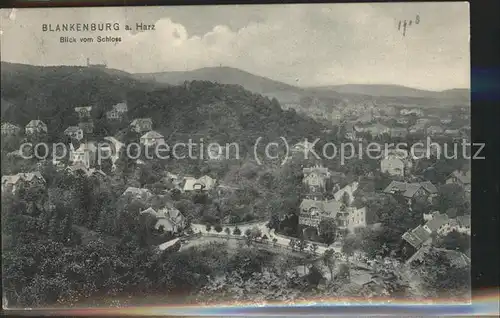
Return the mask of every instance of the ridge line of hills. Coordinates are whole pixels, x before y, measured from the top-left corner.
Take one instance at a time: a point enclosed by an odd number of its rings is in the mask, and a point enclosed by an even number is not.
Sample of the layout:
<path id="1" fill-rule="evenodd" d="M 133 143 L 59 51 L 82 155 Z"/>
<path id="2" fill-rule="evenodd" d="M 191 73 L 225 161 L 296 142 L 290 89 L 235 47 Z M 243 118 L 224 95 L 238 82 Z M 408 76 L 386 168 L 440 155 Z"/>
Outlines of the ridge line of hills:
<path id="1" fill-rule="evenodd" d="M 250 144 L 255 136 L 263 136 L 274 138 L 279 136 L 302 137 L 303 133 L 314 135 L 319 135 L 324 127 L 312 119 L 292 111 L 283 110 L 277 100 L 266 97 L 237 85 L 230 85 L 201 80 L 193 80 L 176 86 L 141 80 L 126 72 L 108 69 L 68 66 L 47 67 L 2 63 L 1 80 L 2 121 L 24 126 L 32 119 L 39 119 L 45 122 L 48 126 L 50 140 L 59 140 L 64 137 L 63 131 L 69 126 L 79 125 L 79 120 L 74 108 L 82 106 L 93 105 L 92 118 L 95 127 L 93 137 L 113 135 L 125 131 L 132 119 L 148 117 L 153 119 L 153 129 L 166 136 L 177 131 L 192 135 L 204 135 L 206 140 L 215 140 L 222 143 L 237 141 Z M 127 116 L 121 121 L 114 121 L 106 119 L 106 113 L 115 104 L 126 100 L 128 105 Z"/>
<path id="2" fill-rule="evenodd" d="M 179 85 L 186 81 L 200 80 L 217 82 L 223 84 L 233 84 L 240 85 L 253 92 L 276 98 L 281 102 L 297 102 L 303 95 L 316 95 L 320 97 L 330 97 L 334 98 L 351 97 L 358 95 L 370 96 L 382 98 L 410 98 L 433 99 L 445 99 L 468 103 L 470 89 L 461 88 L 449 89 L 441 91 L 424 90 L 400 85 L 378 84 L 356 84 L 334 85 L 311 87 L 301 87 L 288 84 L 262 76 L 256 75 L 240 69 L 224 66 L 222 67 L 205 67 L 188 71 L 177 71 L 146 73 L 131 73 L 114 69 L 103 69 L 105 72 L 126 75 L 139 80 L 171 85 Z M 3 68 L 42 67 L 23 64 L 17 64 L 6 62 L 1 62 Z M 68 66 L 82 69 L 87 68 L 82 66 Z"/>

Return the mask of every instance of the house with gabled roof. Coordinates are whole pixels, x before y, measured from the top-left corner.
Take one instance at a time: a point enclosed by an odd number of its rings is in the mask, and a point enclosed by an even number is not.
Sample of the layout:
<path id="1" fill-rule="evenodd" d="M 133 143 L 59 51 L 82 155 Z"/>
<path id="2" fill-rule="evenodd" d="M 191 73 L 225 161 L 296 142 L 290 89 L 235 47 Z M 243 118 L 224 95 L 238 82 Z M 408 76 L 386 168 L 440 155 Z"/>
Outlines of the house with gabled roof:
<path id="1" fill-rule="evenodd" d="M 84 106 L 82 107 L 75 107 L 74 109 L 80 119 L 88 118 L 91 117 L 92 106 Z"/>
<path id="2" fill-rule="evenodd" d="M 196 180 L 195 185 L 194 184 L 195 189 L 199 189 L 197 187 L 202 190 L 208 191 L 213 189 L 216 186 L 217 180 L 207 175 L 205 175 Z"/>
<path id="3" fill-rule="evenodd" d="M 149 131 L 140 137 L 140 143 L 143 145 L 148 147 L 163 144 L 165 144 L 164 136 L 161 134 L 155 131 Z"/>
<path id="4" fill-rule="evenodd" d="M 205 175 L 197 179 L 192 177 L 186 177 L 183 189 L 185 192 L 196 191 L 210 191 L 216 186 L 217 180 L 212 178 L 209 176 Z"/>
<path id="5" fill-rule="evenodd" d="M 167 232 L 176 233 L 184 229 L 186 225 L 186 219 L 180 212 L 180 211 L 173 207 L 166 207 L 161 209 L 157 211 L 151 207 L 145 210 L 140 212 L 141 216 L 148 215 L 156 219 L 155 221 L 154 228 L 162 232 Z"/>
<path id="6" fill-rule="evenodd" d="M 137 118 L 132 121 L 130 125 L 132 131 L 134 131 L 138 133 L 144 133 L 152 130 L 152 127 L 153 123 L 151 118 Z"/>
<path id="7" fill-rule="evenodd" d="M 71 138 L 75 139 L 79 141 L 82 139 L 83 139 L 83 131 L 80 127 L 76 126 L 69 126 L 64 132 L 65 135 Z"/>
<path id="8" fill-rule="evenodd" d="M 40 185 L 44 185 L 46 182 L 42 175 L 38 172 L 32 172 L 30 173 L 19 173 L 14 175 L 10 175 L 2 176 L 2 184 L 1 186 L 2 192 L 7 191 L 14 193 L 21 187 L 30 187 Z"/>
<path id="9" fill-rule="evenodd" d="M 160 219 L 164 219 L 168 221 L 172 226 L 172 232 L 178 232 L 182 230 L 186 227 L 187 221 L 185 217 L 179 210 L 172 206 L 168 207 L 165 207 L 159 210 L 158 211 L 157 213 Z"/>
<path id="10" fill-rule="evenodd" d="M 430 233 L 420 225 L 410 231 L 405 232 L 402 236 L 403 241 L 404 240 L 416 249 L 418 249 L 425 243 L 429 241 L 431 237 L 431 233 Z"/>
<path id="11" fill-rule="evenodd" d="M 399 195 L 407 199 L 409 204 L 413 201 L 411 200 L 417 197 L 425 197 L 430 200 L 436 196 L 438 191 L 436 187 L 431 183 L 429 181 L 417 183 L 409 183 L 397 181 L 392 181 L 384 190 L 383 192 L 388 194 Z"/>
<path id="12" fill-rule="evenodd" d="M 437 195 L 438 191 L 437 187 L 429 181 L 423 181 L 425 182 L 420 182 L 420 186 L 425 190 L 428 196 L 433 197 Z"/>
<path id="13" fill-rule="evenodd" d="M 137 199 L 147 199 L 154 195 L 147 189 L 143 188 L 129 187 L 123 192 L 122 196 L 126 196 L 130 195 L 136 198 Z"/>
<path id="14" fill-rule="evenodd" d="M 368 208 L 364 206 L 353 205 L 344 210 L 348 213 L 343 217 L 339 217 L 339 228 L 343 228 L 344 225 L 352 234 L 356 229 L 360 228 L 364 228 L 375 223 L 369 212 Z"/>
<path id="15" fill-rule="evenodd" d="M 100 178 L 108 176 L 102 171 L 103 170 L 92 168 L 88 168 L 81 164 L 76 164 L 78 165 L 67 166 L 66 171 L 72 174 L 76 175 L 80 175 L 88 177 L 95 177 Z"/>
<path id="16" fill-rule="evenodd" d="M 321 201 L 317 200 L 303 199 L 300 205 L 299 224 L 300 224 L 317 228 L 320 222 L 324 219 L 329 219 L 336 220 L 337 214 L 341 212 L 343 204 L 337 201 L 333 200 L 327 200 Z"/>
<path id="17" fill-rule="evenodd" d="M 70 144 L 70 155 L 69 159 L 73 165 L 77 165 L 81 164 L 87 168 L 89 168 L 96 163 L 97 155 L 97 148 L 94 142 L 88 142 L 86 143 L 81 143 L 78 149 L 74 149 L 73 144 Z"/>
<path id="18" fill-rule="evenodd" d="M 465 170 L 455 170 L 446 180 L 446 184 L 455 184 L 459 185 L 464 188 L 464 190 L 470 194 L 471 190 L 471 171 L 472 170 L 469 169 Z"/>
<path id="19" fill-rule="evenodd" d="M 448 215 L 444 213 L 434 212 L 431 217 L 424 225 L 420 225 L 410 231 L 405 232 L 402 237 L 404 240 L 416 249 L 418 249 L 424 245 L 430 242 L 431 236 L 434 233 L 438 234 L 442 234 L 444 229 L 446 228 L 450 221 Z"/>
<path id="20" fill-rule="evenodd" d="M 329 179 L 331 175 L 329 169 L 320 165 L 316 165 L 312 167 L 303 168 L 303 183 L 306 188 L 306 197 L 311 198 L 322 199 L 325 191 L 326 191 L 327 180 Z"/>
<path id="21" fill-rule="evenodd" d="M 128 109 L 127 103 L 124 102 L 120 103 L 113 105 L 111 110 L 105 113 L 108 120 L 117 120 L 122 119 L 125 113 L 127 113 Z"/>
<path id="22" fill-rule="evenodd" d="M 39 120 L 32 120 L 26 125 L 25 129 L 26 135 L 29 135 L 39 133 L 37 134 L 43 133 L 47 133 L 47 126 L 43 121 Z"/>
<path id="23" fill-rule="evenodd" d="M 354 202 L 355 196 L 354 198 L 354 194 L 357 190 L 359 186 L 359 181 L 355 181 L 351 183 L 340 189 L 334 193 L 334 199 L 337 201 L 344 203 L 342 200 L 343 200 L 344 196 L 347 196 L 348 200 L 348 204 L 350 205 Z"/>
<path id="24" fill-rule="evenodd" d="M 413 166 L 413 161 L 412 163 L 411 157 L 408 151 L 403 149 L 392 149 L 387 151 L 384 157 L 380 163 L 382 173 L 386 173 L 392 176 L 404 177 Z"/>

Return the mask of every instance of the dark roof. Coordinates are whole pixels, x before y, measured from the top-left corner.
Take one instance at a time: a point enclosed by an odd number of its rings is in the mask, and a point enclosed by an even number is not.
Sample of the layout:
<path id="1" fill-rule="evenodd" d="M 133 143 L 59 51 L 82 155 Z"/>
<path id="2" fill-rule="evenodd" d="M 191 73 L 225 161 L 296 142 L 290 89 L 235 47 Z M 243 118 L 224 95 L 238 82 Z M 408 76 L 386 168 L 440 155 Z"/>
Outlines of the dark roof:
<path id="1" fill-rule="evenodd" d="M 308 211 L 312 208 L 318 209 L 323 216 L 333 218 L 339 213 L 342 205 L 342 203 L 333 200 L 329 201 L 321 201 L 305 199 L 301 202 L 300 207 L 301 211 L 305 210 Z"/>
<path id="2" fill-rule="evenodd" d="M 436 250 L 443 254 L 443 255 L 447 257 L 451 264 L 452 265 L 459 267 L 464 267 L 470 265 L 470 259 L 466 255 L 461 252 L 453 250 L 450 250 L 437 248 Z"/>
<path id="3" fill-rule="evenodd" d="M 461 252 L 453 250 L 449 250 L 441 248 L 433 248 L 429 246 L 424 246 L 415 253 L 409 260 L 410 263 L 415 260 L 421 260 L 431 251 L 436 252 L 447 258 L 452 266 L 461 267 L 465 267 L 471 264 L 470 258 L 466 255 Z"/>
<path id="4" fill-rule="evenodd" d="M 415 248 L 419 248 L 420 246 L 430 238 L 430 233 L 423 228 L 423 227 L 419 225 L 419 226 L 410 231 L 403 234 L 402 238 Z"/>
<path id="5" fill-rule="evenodd" d="M 417 192 L 421 187 L 422 186 L 418 183 L 410 183 L 406 185 L 406 191 L 402 195 L 408 198 L 412 198 Z"/>
<path id="6" fill-rule="evenodd" d="M 429 181 L 424 181 L 426 182 L 421 182 L 420 185 L 428 192 L 433 194 L 438 192 L 438 190 L 436 186 Z"/>
<path id="7" fill-rule="evenodd" d="M 385 193 L 393 193 L 397 192 L 401 193 L 404 197 L 410 198 L 414 196 L 416 192 L 420 189 L 420 184 L 416 183 L 411 183 L 411 184 L 403 182 L 397 181 L 392 181 L 384 190 Z"/>
<path id="8" fill-rule="evenodd" d="M 459 171 L 457 170 L 452 173 L 452 176 L 457 178 L 462 184 L 466 185 L 471 183 L 471 172 L 470 170 L 466 171 Z"/>
<path id="9" fill-rule="evenodd" d="M 384 190 L 383 192 L 388 193 L 393 193 L 397 192 L 401 193 L 404 197 L 411 198 L 415 195 L 420 188 L 424 188 L 427 192 L 432 193 L 437 193 L 437 188 L 430 182 L 412 183 L 408 183 L 397 181 L 392 181 Z"/>

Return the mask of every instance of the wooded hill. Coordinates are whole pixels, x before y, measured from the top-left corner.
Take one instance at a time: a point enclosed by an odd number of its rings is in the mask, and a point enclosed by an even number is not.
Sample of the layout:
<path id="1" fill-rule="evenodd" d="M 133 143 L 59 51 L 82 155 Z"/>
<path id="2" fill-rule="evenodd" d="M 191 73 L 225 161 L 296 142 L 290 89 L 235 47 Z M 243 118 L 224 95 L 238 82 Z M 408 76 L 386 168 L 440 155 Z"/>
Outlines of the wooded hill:
<path id="1" fill-rule="evenodd" d="M 23 126 L 33 119 L 40 119 L 48 125 L 49 135 L 55 139 L 70 125 L 77 124 L 78 120 L 74 107 L 94 105 L 93 116 L 96 126 L 96 134 L 110 135 L 127 126 L 133 118 L 152 117 L 154 124 L 153 128 L 167 135 L 172 132 L 201 135 L 220 142 L 245 139 L 251 136 L 254 140 L 256 135 L 272 138 L 282 136 L 297 136 L 301 138 L 306 134 L 317 136 L 323 127 L 312 120 L 299 116 L 293 111 L 283 111 L 277 101 L 249 91 L 240 86 L 201 81 L 185 82 L 176 86 L 139 80 L 125 72 L 115 70 L 68 66 L 44 67 L 6 63 L 2 62 L 1 74 L 2 120 Z M 126 100 L 129 108 L 128 121 L 121 126 L 115 126 L 106 122 L 105 114 L 114 104 Z M 9 107 L 3 107 L 3 103 L 8 103 Z"/>

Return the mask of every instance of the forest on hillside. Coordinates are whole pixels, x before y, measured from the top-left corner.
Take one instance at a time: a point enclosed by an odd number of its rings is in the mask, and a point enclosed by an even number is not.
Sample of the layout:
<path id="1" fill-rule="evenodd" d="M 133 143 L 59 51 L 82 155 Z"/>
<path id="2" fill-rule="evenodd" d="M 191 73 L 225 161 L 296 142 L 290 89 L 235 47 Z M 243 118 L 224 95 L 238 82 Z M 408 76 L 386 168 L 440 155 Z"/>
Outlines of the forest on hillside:
<path id="1" fill-rule="evenodd" d="M 270 99 L 246 90 L 242 86 L 218 84 L 206 81 L 194 81 L 175 86 L 140 81 L 132 78 L 129 74 L 117 71 L 65 66 L 53 67 L 41 67 L 2 63 L 1 80 L 1 98 L 10 104 L 2 116 L 2 121 L 25 126 L 31 119 L 39 119 L 47 123 L 50 141 L 60 140 L 64 131 L 68 126 L 77 124 L 78 120 L 74 108 L 84 106 L 93 106 L 92 115 L 96 129 L 95 135 L 113 135 L 126 128 L 132 119 L 148 117 L 153 118 L 153 128 L 166 136 L 174 132 L 182 136 L 198 137 L 202 136 L 207 140 L 213 140 L 220 143 L 255 140 L 258 135 L 272 139 L 280 136 L 300 138 L 319 135 L 323 127 L 312 120 L 299 116 L 293 111 L 283 111 L 276 99 Z M 108 123 L 105 114 L 113 105 L 123 101 L 127 102 L 129 110 L 126 120 L 120 123 Z"/>

